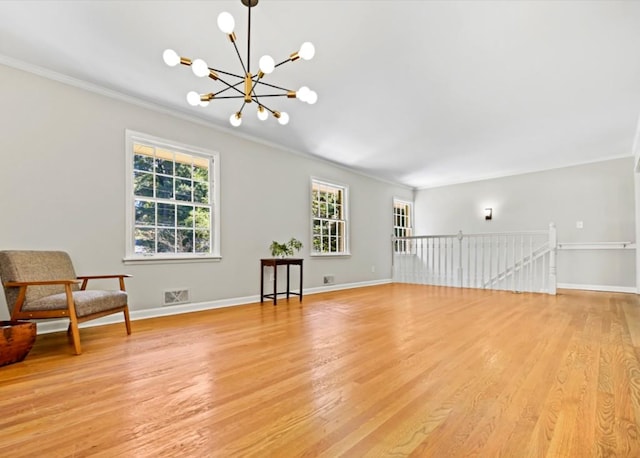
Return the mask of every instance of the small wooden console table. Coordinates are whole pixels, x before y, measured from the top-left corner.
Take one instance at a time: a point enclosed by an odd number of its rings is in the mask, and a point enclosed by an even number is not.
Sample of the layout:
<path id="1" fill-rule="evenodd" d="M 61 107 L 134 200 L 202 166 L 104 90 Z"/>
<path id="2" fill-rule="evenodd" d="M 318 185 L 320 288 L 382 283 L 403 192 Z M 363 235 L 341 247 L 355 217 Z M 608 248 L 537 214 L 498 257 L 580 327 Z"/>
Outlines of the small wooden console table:
<path id="1" fill-rule="evenodd" d="M 303 294 L 303 259 L 299 258 L 267 258 L 265 259 L 261 259 L 261 273 L 260 277 L 261 281 L 261 297 L 260 302 L 264 302 L 264 298 L 273 298 L 273 305 L 277 305 L 277 294 L 286 294 L 287 300 L 290 295 L 298 295 L 301 303 Z M 300 284 L 299 293 L 293 292 L 290 291 L 290 265 L 295 265 L 299 266 L 300 276 Z M 287 269 L 287 274 L 286 291 L 278 293 L 277 290 L 277 267 L 281 265 L 286 265 Z M 264 294 L 264 268 L 269 266 L 273 267 L 274 276 L 273 289 L 273 293 Z"/>

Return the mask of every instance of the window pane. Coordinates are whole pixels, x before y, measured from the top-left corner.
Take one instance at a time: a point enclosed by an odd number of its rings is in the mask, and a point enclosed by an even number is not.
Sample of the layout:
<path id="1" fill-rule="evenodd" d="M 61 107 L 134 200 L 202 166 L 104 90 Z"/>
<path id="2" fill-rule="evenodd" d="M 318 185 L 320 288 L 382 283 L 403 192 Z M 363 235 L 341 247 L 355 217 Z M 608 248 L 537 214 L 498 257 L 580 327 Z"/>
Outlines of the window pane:
<path id="1" fill-rule="evenodd" d="M 134 172 L 134 195 L 138 196 L 153 197 L 153 175 L 148 173 L 138 172 Z"/>
<path id="2" fill-rule="evenodd" d="M 334 213 L 333 217 L 336 219 L 342 219 L 342 205 L 340 204 L 336 204 L 334 208 Z"/>
<path id="3" fill-rule="evenodd" d="M 196 207 L 194 212 L 195 222 L 195 227 L 203 229 L 210 229 L 211 221 L 210 209 L 203 207 Z"/>
<path id="4" fill-rule="evenodd" d="M 177 226 L 185 228 L 192 228 L 194 220 L 193 215 L 194 207 L 192 206 L 181 205 L 177 205 Z"/>
<path id="5" fill-rule="evenodd" d="M 176 252 L 193 252 L 194 242 L 194 231 L 190 229 L 177 229 L 177 241 Z"/>
<path id="6" fill-rule="evenodd" d="M 173 204 L 158 203 L 157 220 L 158 226 L 168 226 L 175 227 L 176 206 Z"/>
<path id="7" fill-rule="evenodd" d="M 169 160 L 158 158 L 156 160 L 156 173 L 158 173 L 167 175 L 171 175 L 175 174 L 173 169 L 174 163 L 172 160 Z"/>
<path id="8" fill-rule="evenodd" d="M 194 197 L 193 201 L 203 203 L 209 203 L 209 184 L 201 182 L 194 182 Z"/>
<path id="9" fill-rule="evenodd" d="M 136 225 L 148 225 L 152 226 L 155 225 L 155 203 L 147 201 L 135 200 L 135 221 Z"/>
<path id="10" fill-rule="evenodd" d="M 319 216 L 322 218 L 327 218 L 328 214 L 328 206 L 326 202 L 326 199 L 321 199 L 320 204 Z"/>
<path id="11" fill-rule="evenodd" d="M 335 204 L 334 204 L 330 202 L 330 203 L 327 204 L 327 217 L 331 218 L 335 218 L 336 209 Z"/>
<path id="12" fill-rule="evenodd" d="M 135 229 L 135 253 L 143 254 L 146 253 L 155 253 L 155 243 L 156 229 Z"/>
<path id="13" fill-rule="evenodd" d="M 187 180 L 178 178 L 175 181 L 175 199 L 183 201 L 192 201 L 192 184 L 191 180 Z"/>
<path id="14" fill-rule="evenodd" d="M 333 236 L 337 235 L 338 233 L 337 224 L 339 223 L 333 222 L 329 223 L 328 223 L 330 235 Z"/>
<path id="15" fill-rule="evenodd" d="M 160 198 L 169 199 L 173 199 L 173 185 L 174 179 L 171 177 L 156 176 L 157 187 L 156 192 L 156 197 Z"/>
<path id="16" fill-rule="evenodd" d="M 176 153 L 175 156 L 175 175 L 181 177 L 189 179 L 193 178 L 192 177 L 192 156 L 183 154 Z"/>
<path id="17" fill-rule="evenodd" d="M 134 169 L 143 171 L 147 171 L 152 172 L 153 170 L 153 158 L 149 156 L 136 154 L 134 157 Z"/>
<path id="18" fill-rule="evenodd" d="M 158 229 L 158 241 L 157 245 L 159 254 L 160 253 L 175 252 L 175 229 Z"/>
<path id="19" fill-rule="evenodd" d="M 210 251 L 211 246 L 210 241 L 211 235 L 210 231 L 206 230 L 195 230 L 195 252 L 200 253 L 206 253 Z"/>
<path id="20" fill-rule="evenodd" d="M 208 167 L 203 165 L 198 165 L 197 162 L 194 166 L 193 171 L 193 176 L 194 180 L 200 181 L 203 182 L 208 182 L 209 180 L 209 176 Z"/>

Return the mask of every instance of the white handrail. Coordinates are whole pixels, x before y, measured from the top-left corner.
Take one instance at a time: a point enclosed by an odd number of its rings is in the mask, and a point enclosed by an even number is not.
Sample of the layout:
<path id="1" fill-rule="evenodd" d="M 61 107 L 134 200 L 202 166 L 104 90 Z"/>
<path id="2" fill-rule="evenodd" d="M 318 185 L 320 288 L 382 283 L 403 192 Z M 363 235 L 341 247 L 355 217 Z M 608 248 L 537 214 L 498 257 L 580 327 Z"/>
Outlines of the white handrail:
<path id="1" fill-rule="evenodd" d="M 633 242 L 629 241 L 622 241 L 620 242 L 562 242 L 558 243 L 558 249 L 565 250 L 603 250 L 626 249 L 635 249 L 637 245 Z"/>

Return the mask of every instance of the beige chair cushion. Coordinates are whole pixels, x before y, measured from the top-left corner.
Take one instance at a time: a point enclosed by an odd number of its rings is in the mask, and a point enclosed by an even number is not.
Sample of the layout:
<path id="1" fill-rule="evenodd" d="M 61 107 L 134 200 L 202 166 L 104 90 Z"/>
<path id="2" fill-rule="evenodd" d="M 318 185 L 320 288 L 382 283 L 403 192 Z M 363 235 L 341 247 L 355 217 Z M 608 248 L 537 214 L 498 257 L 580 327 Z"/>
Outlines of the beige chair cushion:
<path id="1" fill-rule="evenodd" d="M 124 307 L 127 303 L 127 293 L 123 291 L 86 290 L 73 292 L 76 314 L 79 318 L 96 313 Z M 22 311 L 39 310 L 62 310 L 67 308 L 67 301 L 65 293 L 61 293 L 42 298 L 24 305 Z"/>

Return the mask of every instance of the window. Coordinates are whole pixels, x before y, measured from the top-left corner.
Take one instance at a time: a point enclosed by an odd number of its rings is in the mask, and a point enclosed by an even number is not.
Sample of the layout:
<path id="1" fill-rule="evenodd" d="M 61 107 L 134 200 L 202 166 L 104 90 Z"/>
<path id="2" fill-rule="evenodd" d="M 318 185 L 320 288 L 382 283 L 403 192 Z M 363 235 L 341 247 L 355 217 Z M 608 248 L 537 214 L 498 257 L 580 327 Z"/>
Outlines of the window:
<path id="1" fill-rule="evenodd" d="M 312 216 L 312 238 L 313 242 L 312 255 L 348 255 L 347 198 L 347 187 L 312 179 L 312 196 L 311 200 Z"/>
<path id="2" fill-rule="evenodd" d="M 219 257 L 219 218 L 217 214 L 217 187 L 219 172 L 218 154 L 174 143 L 143 134 L 127 131 L 127 199 L 127 247 L 126 260 L 173 259 Z"/>
<path id="3" fill-rule="evenodd" d="M 394 237 L 407 237 L 413 235 L 412 208 L 412 203 L 410 202 L 394 199 L 393 206 L 394 230 Z M 406 252 L 408 248 L 408 241 L 404 240 L 399 240 L 395 242 L 395 252 L 400 253 Z"/>

